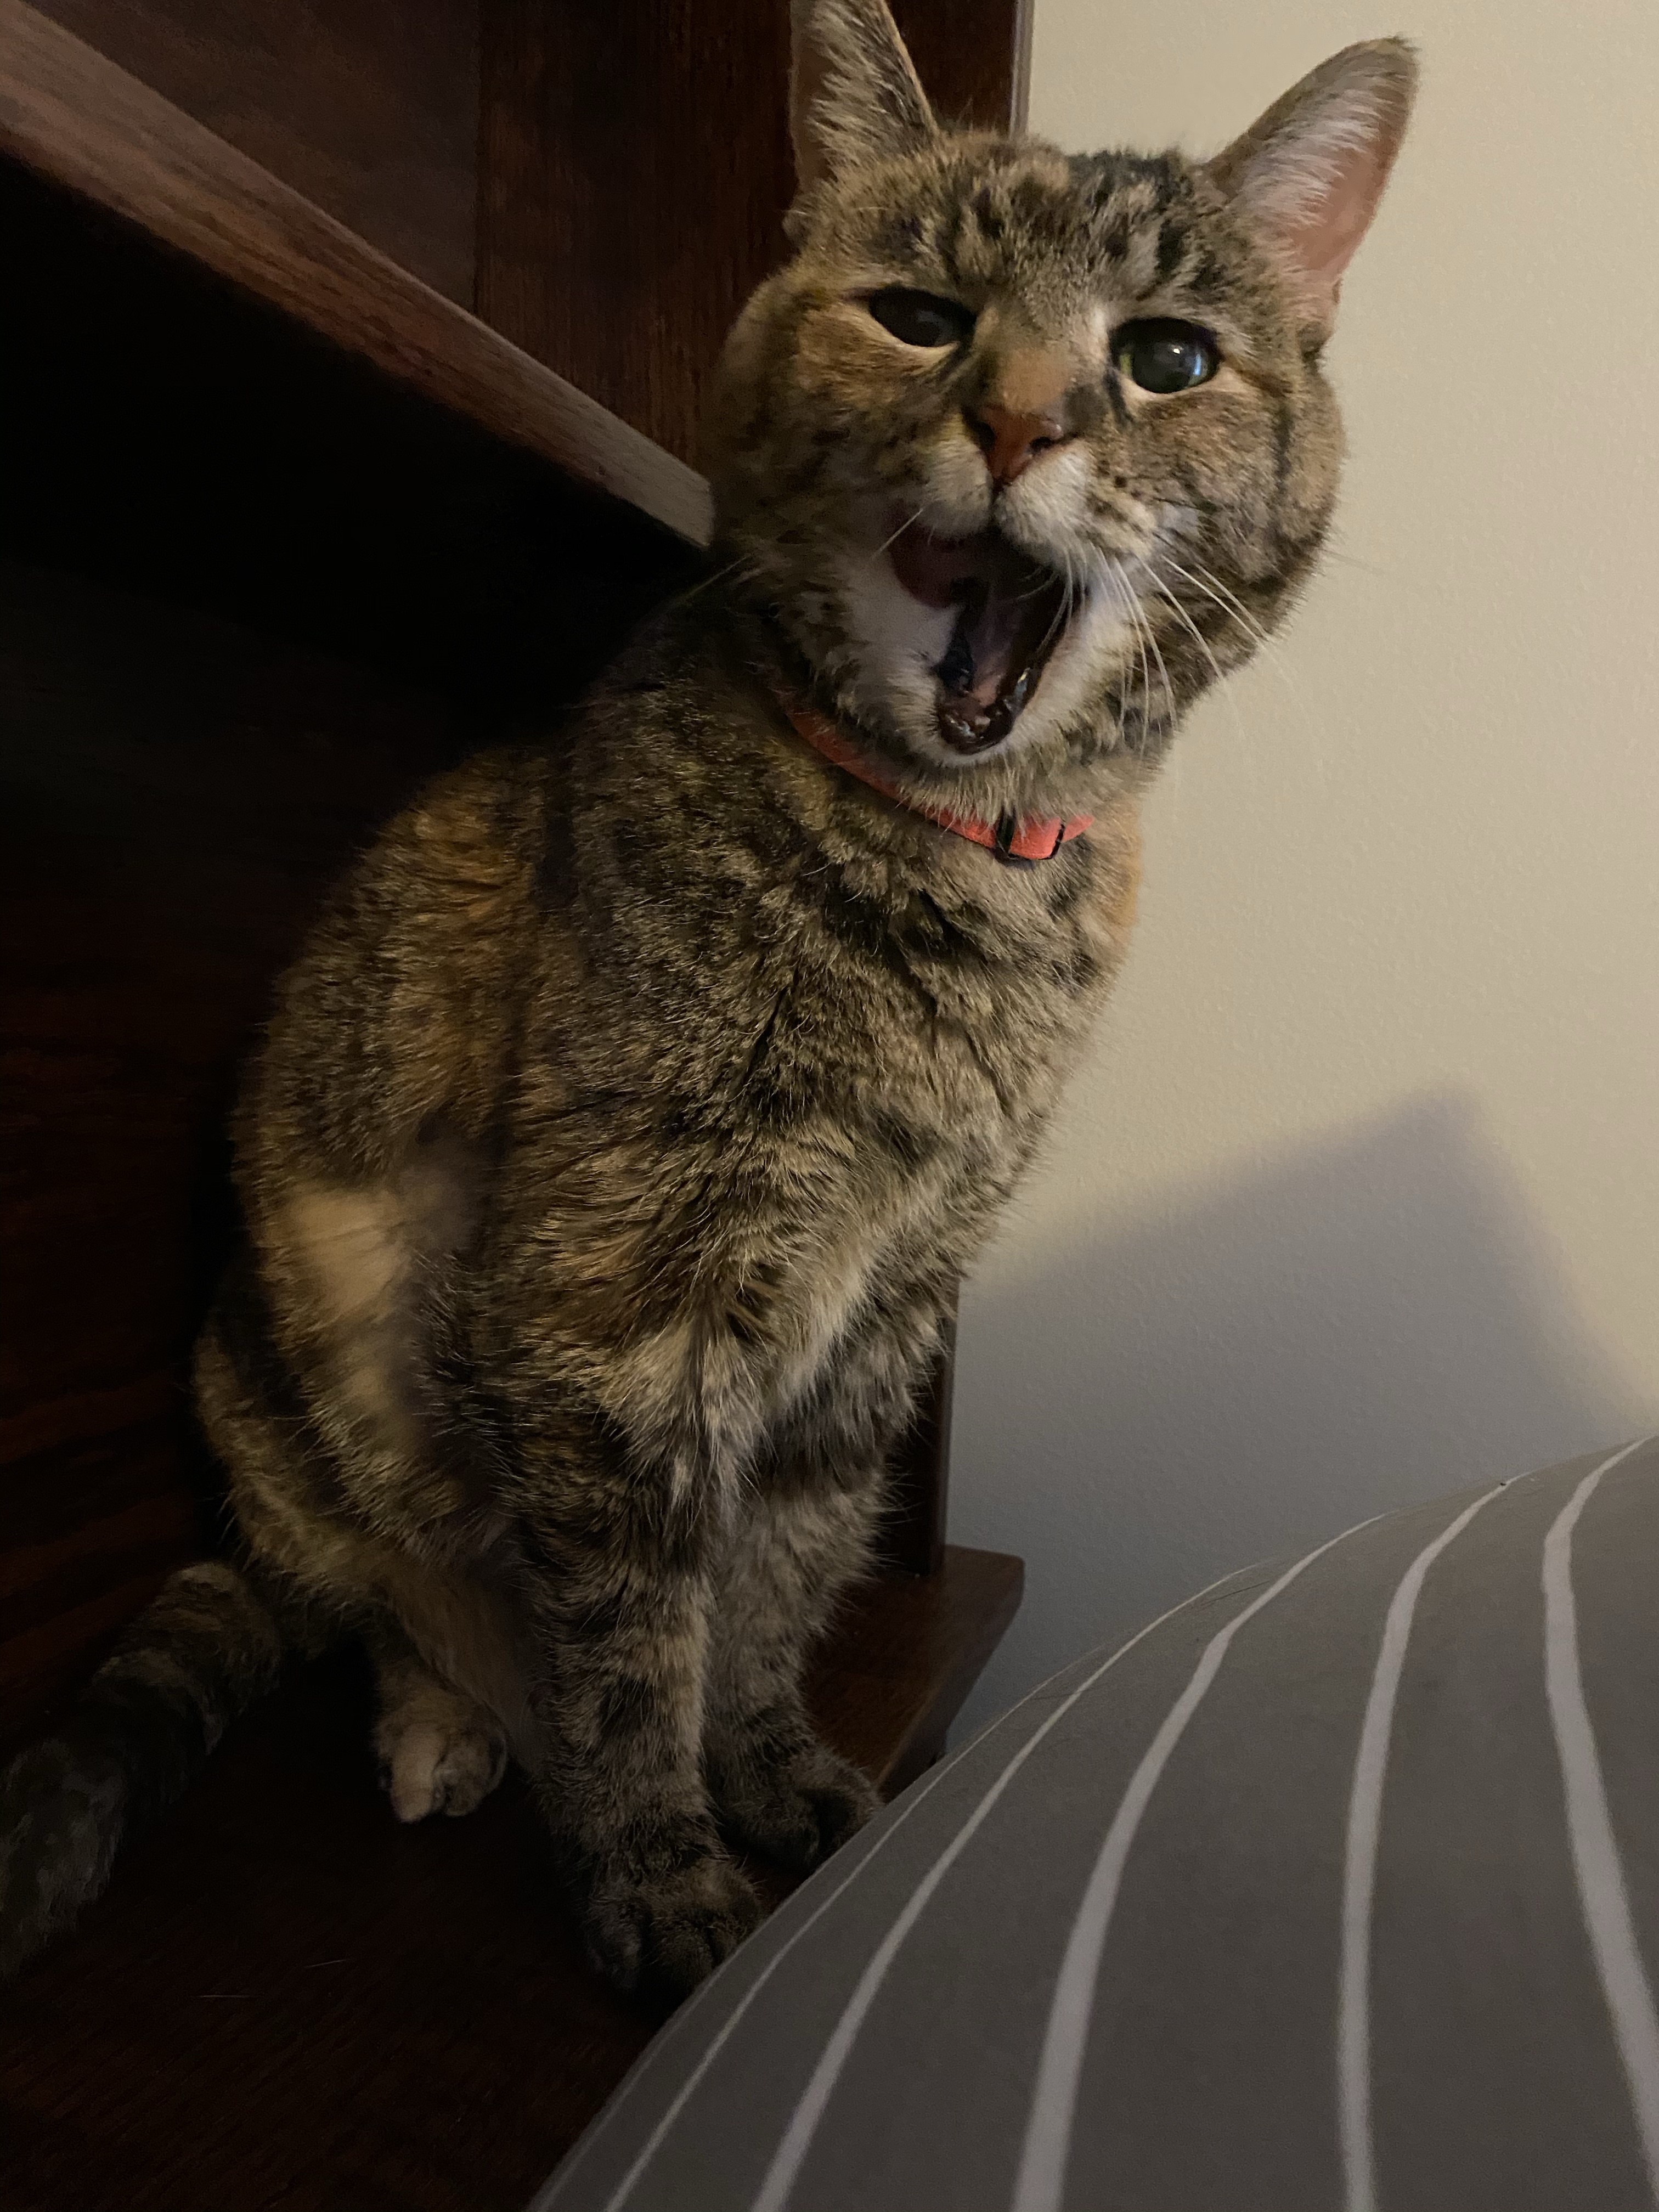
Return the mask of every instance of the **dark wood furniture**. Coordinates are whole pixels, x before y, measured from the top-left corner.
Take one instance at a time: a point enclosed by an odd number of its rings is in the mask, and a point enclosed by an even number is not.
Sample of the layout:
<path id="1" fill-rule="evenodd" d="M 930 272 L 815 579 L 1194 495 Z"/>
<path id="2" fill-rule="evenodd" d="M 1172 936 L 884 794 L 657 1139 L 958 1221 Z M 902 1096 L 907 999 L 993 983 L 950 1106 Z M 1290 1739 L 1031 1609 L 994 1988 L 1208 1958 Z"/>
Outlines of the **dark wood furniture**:
<path id="1" fill-rule="evenodd" d="M 696 574 L 708 500 L 691 463 L 697 391 L 733 308 L 778 254 L 791 181 L 783 119 L 785 0 L 0 0 L 0 1054 L 6 1145 L 0 1165 L 0 1742 L 47 1723 L 165 1573 L 213 1542 L 216 1479 L 191 1432 L 183 1378 L 191 1336 L 230 1236 L 221 1129 L 237 1058 L 325 882 L 422 776 L 468 748 L 566 707 L 648 605 Z M 523 1798 L 510 1785 L 470 1820 L 397 1830 L 372 1788 L 355 1662 L 346 1656 L 298 1677 L 227 1743 L 202 1785 L 128 1858 L 82 1934 L 27 1976 L 0 2011 L 0 2199 L 7 2207 L 516 2205 L 555 2161 L 652 2032 L 583 1967 Z M 827 1733 L 895 1787 L 927 1764 L 1019 1600 L 1018 1562 L 944 1546 L 946 1371 L 912 1440 L 884 1574 L 840 1623 L 813 1689 Z M 913 0 L 896 9 L 943 111 L 996 121 L 1018 110 L 1022 30 L 1012 0 Z"/>

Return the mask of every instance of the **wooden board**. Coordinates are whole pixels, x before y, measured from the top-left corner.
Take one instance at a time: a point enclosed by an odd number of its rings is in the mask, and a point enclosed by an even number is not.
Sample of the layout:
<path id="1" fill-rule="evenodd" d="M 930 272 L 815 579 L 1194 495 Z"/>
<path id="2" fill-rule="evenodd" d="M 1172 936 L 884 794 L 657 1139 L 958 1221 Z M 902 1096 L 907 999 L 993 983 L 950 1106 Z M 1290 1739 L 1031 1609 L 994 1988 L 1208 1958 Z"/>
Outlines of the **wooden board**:
<path id="1" fill-rule="evenodd" d="M 179 89 L 192 117 L 19 0 L 0 0 L 0 375 L 1 829 L 9 838 L 1 1037 L 9 1121 L 0 1198 L 5 1401 L 0 1444 L 0 1679 L 15 1730 L 42 1719 L 171 1565 L 201 1551 L 215 1515 L 211 1474 L 192 1452 L 182 1373 L 188 1341 L 230 1233 L 220 1133 L 236 1058 L 327 877 L 433 765 L 569 702 L 644 608 L 681 580 L 708 524 L 707 489 L 690 471 L 345 228 L 304 131 L 270 152 L 288 183 L 258 167 L 219 71 L 244 66 L 198 0 L 53 0 L 109 43 L 115 18 L 180 25 L 189 53 L 139 37 L 122 51 Z M 362 1684 L 346 1662 L 302 1679 L 232 1739 L 203 1787 L 133 1856 L 88 1930 L 9 2001 L 1 2041 L 0 2203 L 25 2207 L 518 2204 L 596 2106 L 649 2031 L 582 1966 L 523 1796 L 508 1788 L 471 1821 L 398 1832 L 368 1781 Z M 813 1692 L 830 1735 L 893 1783 L 925 1765 L 1018 1601 L 1018 1563 L 953 1553 L 927 1580 L 878 1582 L 850 1613 Z M 905 1557 L 937 1556 L 937 1500 L 895 1533 Z M 665 346 L 665 376 L 706 356 L 708 302 L 692 279 L 693 350 Z M 915 1438 L 918 1468 L 939 1460 L 939 1407 Z M 627 298 L 600 285 L 594 310 L 626 328 Z M 254 0 L 259 23 L 295 27 L 282 0 Z M 375 0 L 343 0 L 339 21 L 367 22 Z M 717 132 L 720 161 L 750 156 Z"/>
<path id="2" fill-rule="evenodd" d="M 193 1449 L 185 1381 L 189 1346 L 230 1237 L 222 1129 L 238 1059 L 328 881 L 426 774 L 520 720 L 545 726 L 590 679 L 650 603 L 693 571 L 696 554 L 662 525 L 417 391 L 70 191 L 0 159 L 0 282 L 8 337 L 0 356 L 0 1070 L 6 1092 L 0 1218 L 0 1735 L 19 1735 L 84 1672 L 170 1567 L 200 1553 L 216 1518 L 211 1479 Z"/>
<path id="3" fill-rule="evenodd" d="M 313 1668 L 232 1733 L 196 1790 L 126 1857 L 80 1933 L 23 1977 L 0 2012 L 0 2199 L 9 2212 L 223 2212 L 277 2204 L 288 2212 L 518 2212 L 648 2041 L 654 2027 L 586 1967 L 528 1802 L 514 1778 L 468 1819 L 398 1828 L 374 1786 L 368 1744 L 368 1682 L 350 1662 Z M 1019 1602 L 1020 1563 L 995 1554 L 951 1550 L 939 1576 L 879 1581 L 849 1611 L 818 1667 L 813 1694 L 821 1724 L 842 1749 L 894 1782 L 942 1730 Z M 766 1886 L 775 1900 L 792 1885 L 775 1872 Z"/>
<path id="4" fill-rule="evenodd" d="M 481 0 L 477 308 L 483 318 L 675 454 L 695 460 L 706 380 L 739 306 L 785 253 L 782 219 L 795 191 L 787 125 L 789 9 L 785 0 L 653 0 L 596 8 L 587 0 Z M 940 117 L 1000 128 L 1021 120 L 1029 12 L 1018 0 L 896 0 L 895 12 Z"/>
<path id="5" fill-rule="evenodd" d="M 88 44 L 437 290 L 470 309 L 474 285 L 477 112 L 477 0 L 38 0 L 40 12 Z"/>
<path id="6" fill-rule="evenodd" d="M 230 1241 L 222 1129 L 237 1059 L 329 879 L 380 818 L 455 747 L 443 702 L 242 629 L 32 569 L 0 568 L 0 1073 L 7 1103 L 0 1225 L 8 1261 L 0 1281 L 0 1727 L 15 1735 L 88 1668 L 171 1567 L 206 1549 L 208 1476 L 192 1452 L 185 1384 L 191 1339 Z"/>
<path id="7" fill-rule="evenodd" d="M 402 384 L 485 428 L 497 438 L 543 456 L 574 478 L 625 501 L 694 543 L 708 537 L 708 486 L 693 471 L 459 306 L 396 264 L 314 204 L 22 0 L 0 0 L 0 153 L 113 213 Z"/>

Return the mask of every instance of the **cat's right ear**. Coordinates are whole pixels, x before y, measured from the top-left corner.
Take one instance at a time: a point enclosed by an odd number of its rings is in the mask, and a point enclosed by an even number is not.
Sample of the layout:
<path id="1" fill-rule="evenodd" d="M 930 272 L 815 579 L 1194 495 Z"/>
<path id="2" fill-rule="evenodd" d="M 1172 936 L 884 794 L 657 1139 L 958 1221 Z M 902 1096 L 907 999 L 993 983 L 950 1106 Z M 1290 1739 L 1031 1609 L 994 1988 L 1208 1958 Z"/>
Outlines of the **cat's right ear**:
<path id="1" fill-rule="evenodd" d="M 791 122 L 799 189 L 802 196 L 849 170 L 920 150 L 936 138 L 936 126 L 916 73 L 884 0 L 792 0 Z"/>

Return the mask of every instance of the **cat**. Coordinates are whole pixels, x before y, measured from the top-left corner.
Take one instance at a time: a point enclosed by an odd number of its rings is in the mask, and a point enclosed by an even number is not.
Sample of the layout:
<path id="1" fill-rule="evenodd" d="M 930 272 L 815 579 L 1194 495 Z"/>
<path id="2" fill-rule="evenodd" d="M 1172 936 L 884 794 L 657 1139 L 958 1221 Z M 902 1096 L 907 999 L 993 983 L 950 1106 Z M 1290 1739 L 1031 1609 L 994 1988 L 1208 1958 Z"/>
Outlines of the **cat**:
<path id="1" fill-rule="evenodd" d="M 1216 159 L 1066 155 L 1038 139 L 939 127 L 883 0 L 796 0 L 792 105 L 799 182 L 788 259 L 742 311 L 719 366 L 707 447 L 717 520 L 707 580 L 653 619 L 557 738 L 478 756 L 420 793 L 340 883 L 279 991 L 234 1123 L 246 1240 L 199 1340 L 195 1394 L 235 1513 L 235 1554 L 176 1572 L 94 1679 L 63 1735 L 23 1753 L 3 1784 L 3 1962 L 14 1970 L 103 1886 L 120 1838 L 173 1795 L 288 1653 L 360 1634 L 378 1675 L 377 1754 L 397 1817 L 465 1814 L 520 1761 L 595 1963 L 623 1989 L 674 1999 L 731 1952 L 760 1913 L 727 1841 L 810 1869 L 875 1809 L 871 1782 L 815 1735 L 800 1698 L 802 1659 L 868 1554 L 890 1455 L 958 1280 L 1029 1163 L 1126 951 L 1137 890 L 1139 805 L 1184 712 L 1280 621 L 1314 566 L 1338 485 L 1341 430 L 1321 361 L 1346 266 L 1372 218 L 1409 117 L 1415 63 L 1399 41 L 1353 46 L 1315 70 Z"/>

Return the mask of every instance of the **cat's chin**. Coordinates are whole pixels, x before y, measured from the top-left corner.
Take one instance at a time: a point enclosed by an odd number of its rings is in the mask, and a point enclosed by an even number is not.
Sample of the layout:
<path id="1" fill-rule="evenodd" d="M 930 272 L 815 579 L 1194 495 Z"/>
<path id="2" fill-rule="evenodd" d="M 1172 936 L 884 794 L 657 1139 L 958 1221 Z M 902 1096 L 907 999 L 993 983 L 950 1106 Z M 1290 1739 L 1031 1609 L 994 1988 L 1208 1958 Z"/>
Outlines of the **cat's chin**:
<path id="1" fill-rule="evenodd" d="M 936 611 L 954 608 L 957 615 L 945 652 L 935 666 L 934 720 L 939 741 L 951 754 L 969 758 L 1004 744 L 1037 689 L 1042 675 L 1066 629 L 1071 601 L 1063 579 L 1017 549 L 994 527 L 957 539 L 939 537 L 917 522 L 901 529 L 887 547 L 887 556 L 899 586 L 921 605 Z"/>

